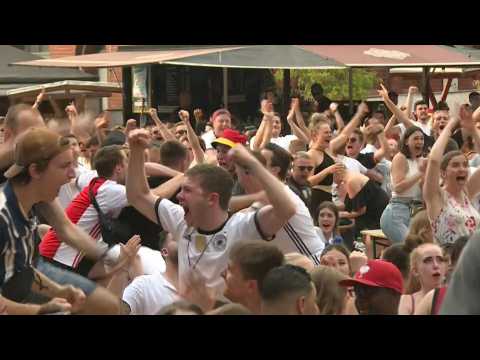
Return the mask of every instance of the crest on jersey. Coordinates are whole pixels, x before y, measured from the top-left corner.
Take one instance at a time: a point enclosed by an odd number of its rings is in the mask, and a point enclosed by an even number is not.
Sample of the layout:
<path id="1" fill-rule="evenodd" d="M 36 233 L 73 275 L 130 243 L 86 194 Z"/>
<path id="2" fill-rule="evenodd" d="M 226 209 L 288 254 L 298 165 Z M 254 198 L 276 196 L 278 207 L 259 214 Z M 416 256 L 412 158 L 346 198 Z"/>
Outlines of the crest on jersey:
<path id="1" fill-rule="evenodd" d="M 213 239 L 212 244 L 215 251 L 223 251 L 226 249 L 227 239 L 226 235 L 222 233 L 218 234 L 216 234 Z"/>

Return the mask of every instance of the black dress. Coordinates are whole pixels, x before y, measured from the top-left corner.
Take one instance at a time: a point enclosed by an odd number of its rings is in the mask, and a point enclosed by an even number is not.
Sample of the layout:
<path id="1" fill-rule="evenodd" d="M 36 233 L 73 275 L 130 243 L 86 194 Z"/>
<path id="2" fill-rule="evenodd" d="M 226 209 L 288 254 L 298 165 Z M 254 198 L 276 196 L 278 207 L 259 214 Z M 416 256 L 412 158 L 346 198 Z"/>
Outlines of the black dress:
<path id="1" fill-rule="evenodd" d="M 322 202 L 327 201 L 332 201 L 332 194 L 316 188 L 312 188 L 311 209 L 313 213 L 317 216 L 317 211 L 318 207 Z M 315 167 L 314 172 L 314 176 L 330 166 L 335 164 L 335 162 L 325 151 L 322 163 Z M 330 174 L 324 178 L 318 185 L 332 186 L 333 182 L 333 176 L 334 175 Z"/>
<path id="2" fill-rule="evenodd" d="M 375 182 L 369 179 L 368 181 L 357 194 L 353 199 L 349 198 L 348 194 L 346 195 L 344 203 L 345 203 L 345 208 L 347 212 L 357 211 L 366 206 L 366 213 L 355 219 L 355 226 L 357 234 L 362 230 L 368 229 L 369 230 L 380 229 L 380 219 L 383 212 L 389 202 L 388 196 L 382 188 Z"/>

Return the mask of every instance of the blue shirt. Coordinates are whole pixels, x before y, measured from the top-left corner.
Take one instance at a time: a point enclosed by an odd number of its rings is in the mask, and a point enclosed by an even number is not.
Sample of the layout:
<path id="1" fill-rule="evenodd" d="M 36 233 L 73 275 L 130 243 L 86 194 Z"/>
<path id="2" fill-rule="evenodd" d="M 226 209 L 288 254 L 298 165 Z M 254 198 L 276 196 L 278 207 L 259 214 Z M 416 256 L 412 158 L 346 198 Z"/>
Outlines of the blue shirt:
<path id="1" fill-rule="evenodd" d="M 33 260 L 38 246 L 37 221 L 33 208 L 28 218 L 23 215 L 19 207 L 18 201 L 11 184 L 8 180 L 0 192 L 0 292 L 3 285 L 16 273 L 33 266 Z"/>

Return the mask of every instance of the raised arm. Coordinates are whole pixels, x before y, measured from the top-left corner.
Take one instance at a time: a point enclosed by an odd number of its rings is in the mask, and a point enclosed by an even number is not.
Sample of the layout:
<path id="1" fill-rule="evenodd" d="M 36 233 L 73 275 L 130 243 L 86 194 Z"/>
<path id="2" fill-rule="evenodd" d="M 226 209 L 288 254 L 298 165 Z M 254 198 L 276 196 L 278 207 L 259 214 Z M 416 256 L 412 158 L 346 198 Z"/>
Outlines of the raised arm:
<path id="1" fill-rule="evenodd" d="M 480 130 L 477 129 L 475 125 L 477 121 L 480 121 L 480 108 L 477 108 L 473 114 L 472 113 L 470 107 L 465 106 L 461 108 L 460 116 L 462 120 L 462 124 L 467 133 L 472 136 L 477 152 L 480 148 Z M 473 199 L 480 191 L 480 171 L 477 169 L 472 175 L 469 179 L 467 185 L 467 191 L 470 199 Z"/>
<path id="2" fill-rule="evenodd" d="M 292 105 L 294 109 L 295 113 L 295 118 L 299 128 L 301 129 L 303 133 L 307 135 L 309 139 L 311 138 L 311 134 L 310 129 L 306 126 L 300 105 L 300 102 L 298 98 L 292 98 Z"/>
<path id="3" fill-rule="evenodd" d="M 382 89 L 378 90 L 378 94 L 382 97 L 384 102 L 386 106 L 392 113 L 397 119 L 399 121 L 403 123 L 406 128 L 408 128 L 412 126 L 415 126 L 414 122 L 402 111 L 392 102 L 388 96 L 388 92 L 386 88 L 381 83 L 380 85 Z"/>
<path id="4" fill-rule="evenodd" d="M 405 110 L 403 110 L 403 112 L 406 116 L 410 118 L 411 113 L 412 115 L 413 99 L 415 94 L 418 93 L 418 88 L 414 86 L 410 86 L 408 90 L 407 97 L 405 104 Z"/>
<path id="5" fill-rule="evenodd" d="M 388 121 L 384 129 L 384 132 L 386 136 L 387 136 L 391 135 L 393 128 L 395 125 L 397 120 L 395 116 L 396 115 L 392 115 Z"/>
<path id="6" fill-rule="evenodd" d="M 200 145 L 200 142 L 194 130 L 191 125 L 189 118 L 189 112 L 182 110 L 178 112 L 180 118 L 186 126 L 187 130 L 187 136 L 190 144 L 192 148 L 193 153 L 196 164 L 202 164 L 205 159 L 205 154 Z"/>
<path id="7" fill-rule="evenodd" d="M 344 168 L 344 165 L 340 163 L 336 163 L 324 169 L 318 173 L 309 177 L 308 179 L 309 183 L 313 186 L 317 185 L 322 181 L 329 175 L 333 175 L 334 173 L 340 169 Z"/>
<path id="8" fill-rule="evenodd" d="M 175 195 L 175 194 L 181 186 L 183 182 L 184 178 L 184 173 L 179 173 L 181 174 L 177 175 L 171 179 L 152 190 L 152 192 L 155 196 L 168 199 Z"/>
<path id="9" fill-rule="evenodd" d="M 344 120 L 343 119 L 339 111 L 338 110 L 338 104 L 333 102 L 330 105 L 330 111 L 334 114 L 338 132 L 341 132 L 345 126 Z"/>
<path id="10" fill-rule="evenodd" d="M 100 144 L 104 144 L 106 137 L 107 137 L 106 132 L 110 126 L 111 118 L 108 112 L 103 112 L 102 114 L 98 116 L 95 120 L 95 131 Z"/>
<path id="11" fill-rule="evenodd" d="M 176 140 L 175 136 L 166 126 L 160 119 L 158 116 L 157 110 L 153 108 L 149 109 L 149 113 L 156 126 L 158 127 L 160 133 L 165 141 L 172 140 Z"/>
<path id="12" fill-rule="evenodd" d="M 330 145 L 330 149 L 332 153 L 336 154 L 338 150 L 346 144 L 348 138 L 353 132 L 358 126 L 359 128 L 360 123 L 368 113 L 369 109 L 368 110 L 368 105 L 363 101 L 358 107 L 357 111 L 353 118 L 350 121 L 344 128 L 338 136 L 331 140 Z"/>
<path id="13" fill-rule="evenodd" d="M 246 171 L 256 178 L 261 184 L 265 191 L 270 204 L 261 208 L 258 213 L 258 223 L 264 235 L 270 237 L 277 233 L 284 225 L 296 212 L 296 206 L 287 192 L 284 184 L 280 181 L 271 173 L 241 145 L 238 145 L 230 150 L 230 155 L 235 164 L 239 166 L 242 170 L 240 171 Z"/>
<path id="14" fill-rule="evenodd" d="M 150 162 L 146 162 L 145 165 L 146 176 L 161 176 L 174 177 L 182 173 L 166 166 L 158 163 Z"/>
<path id="15" fill-rule="evenodd" d="M 148 131 L 144 129 L 138 129 L 130 132 L 128 139 L 130 150 L 130 156 L 128 164 L 127 183 L 126 189 L 127 191 L 127 198 L 130 204 L 134 206 L 141 213 L 155 223 L 157 223 L 157 217 L 154 207 L 157 197 L 152 194 L 149 188 L 145 172 L 145 160 L 144 151 L 149 145 L 150 139 L 150 135 Z"/>
<path id="16" fill-rule="evenodd" d="M 309 136 L 303 132 L 300 128 L 295 122 L 294 120 L 295 116 L 295 112 L 292 108 L 287 116 L 287 121 L 291 129 L 293 135 L 294 135 L 301 141 L 305 144 L 309 144 L 310 140 Z"/>
<path id="17" fill-rule="evenodd" d="M 38 96 L 37 97 L 35 102 L 32 106 L 33 109 L 38 109 L 39 106 L 43 101 L 45 94 L 45 89 L 42 89 Z"/>
<path id="18" fill-rule="evenodd" d="M 446 146 L 453 130 L 459 121 L 458 117 L 455 117 L 449 121 L 434 144 L 430 152 L 425 177 L 423 188 L 423 196 L 427 206 L 427 211 L 430 219 L 434 219 L 440 213 L 442 205 L 439 180 L 440 178 L 440 166 Z"/>
<path id="19" fill-rule="evenodd" d="M 387 140 L 385 136 L 384 127 L 380 124 L 373 129 L 373 133 L 377 133 L 377 138 L 381 146 L 381 148 L 375 151 L 374 155 L 374 159 L 376 163 L 380 162 L 385 156 L 388 150 L 389 145 Z"/>
<path id="20" fill-rule="evenodd" d="M 73 247 L 84 252 L 86 256 L 93 260 L 100 260 L 106 253 L 107 248 L 100 246 L 100 244 L 96 242 L 84 231 L 79 227 L 73 224 L 67 216 L 57 200 L 55 200 L 49 203 L 42 202 L 37 204 L 36 208 L 47 221 L 55 230 L 60 241 L 64 242 Z"/>

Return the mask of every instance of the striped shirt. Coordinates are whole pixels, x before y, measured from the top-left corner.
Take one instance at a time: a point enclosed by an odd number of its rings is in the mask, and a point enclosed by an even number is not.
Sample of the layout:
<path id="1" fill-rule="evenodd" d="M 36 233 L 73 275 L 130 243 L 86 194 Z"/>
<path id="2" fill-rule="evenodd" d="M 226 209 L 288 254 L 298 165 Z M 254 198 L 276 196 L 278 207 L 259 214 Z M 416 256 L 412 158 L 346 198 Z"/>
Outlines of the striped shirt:
<path id="1" fill-rule="evenodd" d="M 34 209 L 30 212 L 28 219 L 23 215 L 19 207 L 17 198 L 10 182 L 8 180 L 0 192 L 0 290 L 5 283 L 16 273 L 33 266 L 33 261 L 36 255 L 36 249 L 39 237 L 37 231 L 37 220 Z"/>

